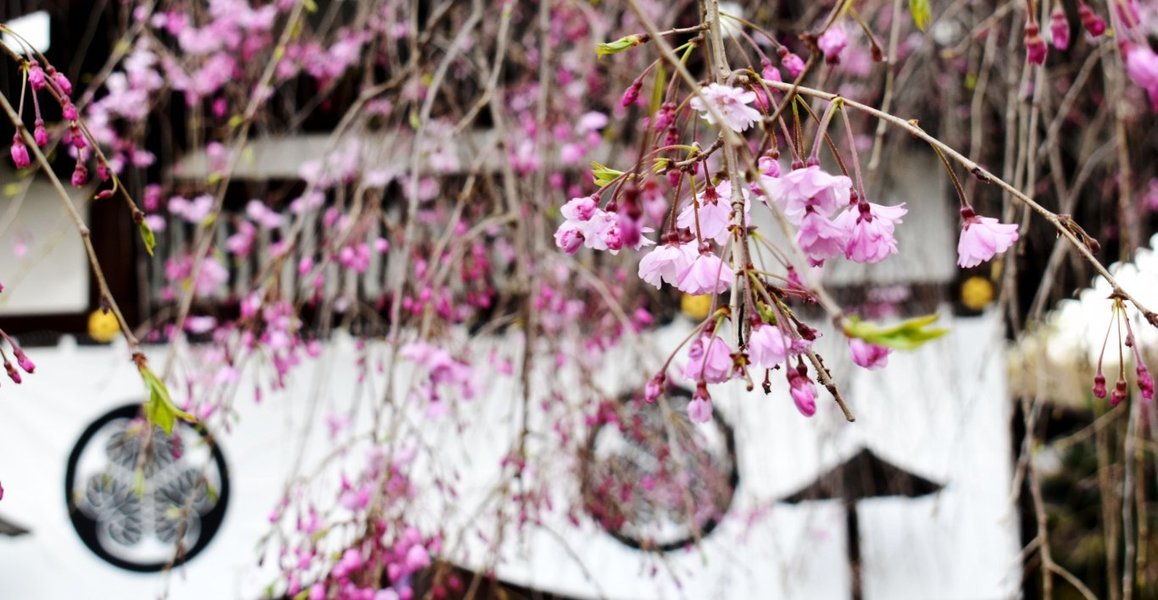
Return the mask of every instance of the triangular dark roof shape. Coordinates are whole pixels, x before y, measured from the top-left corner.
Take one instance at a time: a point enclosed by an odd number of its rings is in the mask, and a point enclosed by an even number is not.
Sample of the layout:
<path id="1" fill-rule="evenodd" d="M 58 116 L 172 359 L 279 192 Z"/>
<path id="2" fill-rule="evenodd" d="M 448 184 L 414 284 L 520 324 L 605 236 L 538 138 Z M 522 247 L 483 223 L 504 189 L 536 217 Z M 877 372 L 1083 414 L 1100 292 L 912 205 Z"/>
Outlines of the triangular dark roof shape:
<path id="1" fill-rule="evenodd" d="M 865 448 L 802 489 L 782 499 L 783 502 L 794 503 L 826 499 L 840 499 L 848 504 L 864 498 L 893 496 L 916 497 L 932 494 L 942 489 L 943 485 L 908 472 L 877 456 Z"/>

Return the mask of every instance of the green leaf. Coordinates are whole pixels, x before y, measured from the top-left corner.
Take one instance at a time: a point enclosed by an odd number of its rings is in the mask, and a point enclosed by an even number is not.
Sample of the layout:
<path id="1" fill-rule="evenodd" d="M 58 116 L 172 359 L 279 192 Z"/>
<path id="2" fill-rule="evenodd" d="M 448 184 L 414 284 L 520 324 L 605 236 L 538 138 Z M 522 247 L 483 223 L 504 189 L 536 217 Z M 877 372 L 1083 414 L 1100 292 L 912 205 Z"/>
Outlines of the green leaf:
<path id="1" fill-rule="evenodd" d="M 883 326 L 854 317 L 848 318 L 844 325 L 844 332 L 847 336 L 861 339 L 870 343 L 898 350 L 910 351 L 918 348 L 926 342 L 942 337 L 950 331 L 946 328 L 931 328 L 930 326 L 939 319 L 938 313 L 909 319 L 889 326 Z"/>
<path id="2" fill-rule="evenodd" d="M 649 114 L 654 116 L 661 107 L 664 97 L 666 84 L 667 74 L 662 62 L 657 64 L 657 68 L 655 80 L 651 100 L 650 98 Z"/>
<path id="3" fill-rule="evenodd" d="M 643 44 L 645 40 L 644 36 L 639 34 L 633 34 L 619 39 L 612 42 L 605 42 L 597 44 L 595 49 L 597 56 L 601 57 L 622 52 Z"/>
<path id="4" fill-rule="evenodd" d="M 909 0 L 910 10 L 914 23 L 919 30 L 925 31 L 932 18 L 931 9 L 929 0 Z"/>
<path id="5" fill-rule="evenodd" d="M 150 424 L 160 427 L 166 435 L 171 435 L 176 419 L 180 419 L 190 423 L 196 423 L 196 418 L 190 414 L 179 409 L 173 402 L 166 386 L 147 366 L 140 366 L 139 371 L 150 395 L 144 406 L 145 417 Z"/>
<path id="6" fill-rule="evenodd" d="M 597 162 L 592 162 L 592 172 L 595 184 L 601 188 L 611 183 L 624 174 L 624 172 L 612 169 Z"/>
<path id="7" fill-rule="evenodd" d="M 142 220 L 138 225 L 140 235 L 146 250 L 149 256 L 153 256 L 156 243 L 156 238 L 154 233 L 145 220 Z"/>

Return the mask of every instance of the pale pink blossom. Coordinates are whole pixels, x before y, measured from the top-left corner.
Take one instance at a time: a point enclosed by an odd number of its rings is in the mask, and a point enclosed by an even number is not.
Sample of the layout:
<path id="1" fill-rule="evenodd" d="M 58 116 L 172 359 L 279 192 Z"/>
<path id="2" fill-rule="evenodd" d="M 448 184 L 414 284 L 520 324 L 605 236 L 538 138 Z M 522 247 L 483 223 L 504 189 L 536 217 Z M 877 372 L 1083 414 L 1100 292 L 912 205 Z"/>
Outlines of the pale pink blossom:
<path id="1" fill-rule="evenodd" d="M 688 418 L 694 423 L 705 423 L 711 420 L 713 409 L 710 398 L 705 395 L 701 397 L 698 393 L 687 406 Z"/>
<path id="2" fill-rule="evenodd" d="M 723 192 L 731 192 L 730 184 L 723 182 L 720 189 L 709 187 L 697 195 L 698 211 L 695 203 L 689 204 L 678 214 L 676 223 L 678 227 L 688 229 L 694 233 L 698 232 L 702 240 L 712 240 L 719 244 L 725 244 L 730 233 L 729 228 L 732 217 L 732 209 L 729 196 L 723 196 Z"/>
<path id="3" fill-rule="evenodd" d="M 679 290 L 692 295 L 698 295 L 710 293 L 722 293 L 730 287 L 734 279 L 734 271 L 717 256 L 713 253 L 701 250 L 699 254 L 679 275 L 676 286 Z"/>
<path id="4" fill-rule="evenodd" d="M 901 217 L 907 213 L 904 204 L 893 206 L 886 206 L 862 201 L 859 205 L 841 213 L 833 220 L 836 225 L 847 232 L 848 237 L 844 249 L 845 257 L 858 263 L 878 263 L 897 252 L 897 242 L 894 235 L 895 225 L 901 223 Z"/>
<path id="5" fill-rule="evenodd" d="M 689 267 L 699 254 L 697 245 L 694 241 L 682 245 L 666 243 L 656 247 L 641 259 L 638 269 L 638 274 L 641 279 L 657 288 L 661 288 L 661 281 L 674 286 L 678 284 L 679 276 Z"/>
<path id="6" fill-rule="evenodd" d="M 1001 223 L 995 218 L 978 216 L 969 208 L 963 208 L 961 212 L 964 222 L 958 246 L 958 266 L 965 268 L 971 268 L 991 259 L 997 254 L 1008 250 L 1018 239 L 1018 225 Z"/>
<path id="7" fill-rule="evenodd" d="M 719 335 L 705 334 L 692 343 L 688 352 L 688 361 L 683 371 L 684 377 L 693 382 L 721 383 L 729 379 L 733 370 L 733 363 L 730 349 L 726 343 Z"/>
<path id="8" fill-rule="evenodd" d="M 887 348 L 866 342 L 857 338 L 850 338 L 848 341 L 851 355 L 854 363 L 866 369 L 876 369 L 886 367 L 891 350 Z"/>
<path id="9" fill-rule="evenodd" d="M 761 179 L 773 201 L 778 203 L 791 223 L 800 225 L 809 209 L 826 217 L 839 208 L 846 206 L 850 203 L 852 182 L 848 177 L 831 175 L 815 165 L 792 171 L 779 177 L 770 177 Z"/>
<path id="10" fill-rule="evenodd" d="M 1125 49 L 1126 70 L 1128 75 L 1135 84 L 1147 91 L 1153 107 L 1158 108 L 1158 55 L 1145 44 L 1134 44 Z"/>
<path id="11" fill-rule="evenodd" d="M 791 349 L 791 345 L 778 327 L 761 323 L 752 327 L 748 342 L 748 353 L 751 364 L 763 368 L 773 368 L 785 361 Z"/>
<path id="12" fill-rule="evenodd" d="M 848 232 L 816 212 L 808 211 L 799 227 L 796 238 L 797 242 L 808 258 L 812 266 L 822 266 L 826 260 L 842 253 L 847 245 Z"/>
<path id="13" fill-rule="evenodd" d="M 762 117 L 760 112 L 748 105 L 757 99 L 756 93 L 739 88 L 713 83 L 700 89 L 699 94 L 690 101 L 691 108 L 700 112 L 703 118 L 709 123 L 715 125 L 723 125 L 737 132 L 741 132 L 747 129 L 754 123 L 759 121 Z M 717 123 L 716 111 L 723 119 L 723 123 Z M 717 110 L 712 111 L 709 106 L 713 107 Z"/>

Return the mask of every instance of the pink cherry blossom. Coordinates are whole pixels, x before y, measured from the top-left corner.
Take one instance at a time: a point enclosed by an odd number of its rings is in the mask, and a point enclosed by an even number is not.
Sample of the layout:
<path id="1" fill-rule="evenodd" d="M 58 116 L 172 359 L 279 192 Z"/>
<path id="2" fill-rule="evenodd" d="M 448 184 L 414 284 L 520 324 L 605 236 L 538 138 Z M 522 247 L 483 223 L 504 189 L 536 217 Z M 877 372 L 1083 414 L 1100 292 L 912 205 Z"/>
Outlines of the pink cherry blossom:
<path id="1" fill-rule="evenodd" d="M 754 92 L 716 83 L 712 83 L 700 89 L 698 96 L 691 98 L 690 107 L 700 112 L 702 117 L 709 123 L 715 125 L 723 125 L 737 132 L 741 132 L 747 129 L 754 123 L 762 119 L 762 114 L 757 110 L 747 105 L 756 100 L 757 96 Z M 716 111 L 723 119 L 723 123 L 717 123 Z M 714 107 L 715 111 L 710 110 L 709 106 Z"/>
<path id="2" fill-rule="evenodd" d="M 698 295 L 710 293 L 722 293 L 730 287 L 734 279 L 734 271 L 717 256 L 713 253 L 701 249 L 700 253 L 694 259 L 679 275 L 676 285 L 677 289 L 691 295 Z"/>
<path id="3" fill-rule="evenodd" d="M 687 407 L 688 417 L 694 423 L 705 423 L 711 420 L 712 416 L 713 408 L 709 397 L 705 394 L 701 396 L 697 390 L 697 393 Z"/>
<path id="4" fill-rule="evenodd" d="M 763 324 L 756 324 L 751 330 L 748 341 L 748 353 L 751 364 L 763 368 L 773 368 L 785 361 L 791 350 L 791 345 L 777 326 Z"/>
<path id="5" fill-rule="evenodd" d="M 886 206 L 862 201 L 858 206 L 840 213 L 833 221 L 837 226 L 846 231 L 848 236 L 844 251 L 846 258 L 859 263 L 878 263 L 897 252 L 897 243 L 894 235 L 895 225 L 901 223 L 901 217 L 907 213 L 904 204 L 893 206 Z"/>
<path id="6" fill-rule="evenodd" d="M 851 355 L 854 363 L 866 369 L 876 369 L 886 367 L 891 350 L 887 348 L 866 342 L 860 339 L 854 338 L 848 340 Z"/>
<path id="7" fill-rule="evenodd" d="M 699 254 L 697 245 L 694 241 L 682 245 L 671 243 L 666 243 L 656 247 L 641 259 L 638 270 L 638 274 L 641 279 L 657 288 L 661 288 L 661 281 L 673 286 L 677 285 L 681 274 L 689 267 Z"/>
<path id="8" fill-rule="evenodd" d="M 808 258 L 812 266 L 822 266 L 826 260 L 842 253 L 847 245 L 848 235 L 847 231 L 819 214 L 810 210 L 805 216 L 801 224 L 796 237 L 797 242 Z"/>
<path id="9" fill-rule="evenodd" d="M 1027 60 L 1030 64 L 1043 65 L 1048 53 L 1048 47 L 1040 35 L 1039 25 L 1035 22 L 1031 21 L 1026 24 L 1024 37 L 1024 41 L 1026 48 Z"/>
<path id="10" fill-rule="evenodd" d="M 1147 91 L 1150 97 L 1152 106 L 1158 108 L 1158 55 L 1145 44 L 1135 44 L 1129 46 L 1125 51 L 1125 60 L 1127 74 L 1135 84 Z"/>
<path id="11" fill-rule="evenodd" d="M 779 204 L 789 221 L 798 226 L 804 219 L 806 211 L 810 209 L 826 217 L 830 215 L 837 209 L 849 205 L 852 182 L 847 176 L 834 176 L 824 171 L 817 165 L 791 171 L 779 177 L 770 177 L 762 179 L 772 200 Z"/>
<path id="12" fill-rule="evenodd" d="M 713 240 L 721 244 L 726 242 L 732 209 L 727 200 L 720 197 L 715 188 L 710 187 L 697 195 L 698 209 L 694 203 L 687 205 L 677 217 L 677 227 L 686 228 L 694 233 L 698 231 L 703 240 Z"/>
<path id="13" fill-rule="evenodd" d="M 730 349 L 724 340 L 718 335 L 704 334 L 691 345 L 688 352 L 688 361 L 683 371 L 684 377 L 688 380 L 694 382 L 720 383 L 728 380 L 733 370 L 733 363 Z"/>
<path id="14" fill-rule="evenodd" d="M 991 259 L 997 254 L 1008 250 L 1018 239 L 1018 225 L 1000 223 L 996 218 L 976 216 L 970 208 L 963 208 L 961 212 L 964 222 L 958 246 L 958 266 L 965 268 L 971 268 Z"/>
<path id="15" fill-rule="evenodd" d="M 800 76 L 804 71 L 806 65 L 800 56 L 790 52 L 783 48 L 780 54 L 782 66 L 788 71 L 790 76 L 794 79 Z"/>
<path id="16" fill-rule="evenodd" d="M 832 24 L 817 40 L 817 45 L 824 55 L 826 64 L 839 64 L 840 60 L 840 54 L 847 45 L 848 41 L 847 35 L 842 25 L 838 24 Z"/>

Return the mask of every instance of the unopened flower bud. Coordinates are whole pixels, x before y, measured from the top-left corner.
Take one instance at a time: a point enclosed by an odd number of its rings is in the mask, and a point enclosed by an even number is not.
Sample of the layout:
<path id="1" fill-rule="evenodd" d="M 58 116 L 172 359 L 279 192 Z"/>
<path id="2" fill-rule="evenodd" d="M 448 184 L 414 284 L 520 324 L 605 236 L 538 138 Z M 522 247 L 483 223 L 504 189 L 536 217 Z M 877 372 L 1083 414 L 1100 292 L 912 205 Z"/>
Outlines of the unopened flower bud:
<path id="1" fill-rule="evenodd" d="M 1116 406 L 1127 397 L 1127 384 L 1124 379 L 1120 379 L 1116 382 L 1114 390 L 1111 395 L 1110 402 L 1111 406 Z"/>
<path id="2" fill-rule="evenodd" d="M 1106 380 L 1102 373 L 1097 373 L 1094 378 L 1094 383 L 1092 391 L 1095 396 L 1100 399 L 1104 399 L 1107 393 Z"/>
<path id="3" fill-rule="evenodd" d="M 71 184 L 75 187 L 83 187 L 88 181 L 88 171 L 83 162 L 78 160 L 71 178 Z"/>
<path id="4" fill-rule="evenodd" d="M 33 90 L 36 91 L 42 90 L 46 85 L 46 78 L 43 70 L 37 61 L 33 60 L 28 64 L 28 81 Z"/>
<path id="5" fill-rule="evenodd" d="M 1055 48 L 1061 51 L 1068 49 L 1070 41 L 1070 31 L 1068 22 L 1063 8 L 1060 4 L 1055 7 L 1050 16 L 1050 26 L 1051 40 Z"/>
<path id="6" fill-rule="evenodd" d="M 66 76 L 58 71 L 53 70 L 51 75 L 53 84 L 55 85 L 62 95 L 70 97 L 73 89 L 71 83 Z"/>
<path id="7" fill-rule="evenodd" d="M 634 104 L 638 101 L 642 85 L 642 78 L 634 80 L 624 93 L 621 100 L 621 105 L 626 108 Z"/>
<path id="8" fill-rule="evenodd" d="M 11 156 L 16 167 L 20 169 L 29 167 L 31 163 L 28 150 L 18 132 L 14 135 L 11 150 Z"/>
<path id="9" fill-rule="evenodd" d="M 46 146 L 48 143 L 48 135 L 44 123 L 42 119 L 36 119 L 34 126 L 34 140 L 38 146 Z"/>
<path id="10" fill-rule="evenodd" d="M 12 350 L 13 354 L 17 360 L 21 369 L 30 374 L 34 373 L 36 367 L 34 363 L 30 360 L 19 346 L 13 346 Z"/>
<path id="11" fill-rule="evenodd" d="M 9 362 L 5 361 L 5 368 L 9 377 L 14 383 L 18 384 L 22 383 L 22 378 L 18 370 Z"/>
<path id="12" fill-rule="evenodd" d="M 1084 28 L 1086 29 L 1090 36 L 1096 38 L 1102 35 L 1106 29 L 1105 21 L 1084 3 L 1081 3 L 1078 10 L 1080 19 Z"/>
<path id="13" fill-rule="evenodd" d="M 1025 33 L 1024 37 L 1027 55 L 1027 61 L 1032 64 L 1039 65 L 1043 65 L 1045 61 L 1048 51 L 1048 47 L 1040 35 L 1040 31 L 1037 22 L 1028 22 L 1025 28 Z"/>

